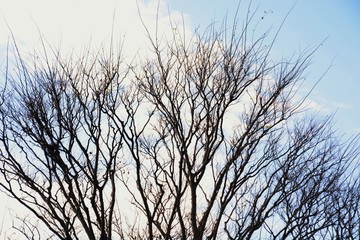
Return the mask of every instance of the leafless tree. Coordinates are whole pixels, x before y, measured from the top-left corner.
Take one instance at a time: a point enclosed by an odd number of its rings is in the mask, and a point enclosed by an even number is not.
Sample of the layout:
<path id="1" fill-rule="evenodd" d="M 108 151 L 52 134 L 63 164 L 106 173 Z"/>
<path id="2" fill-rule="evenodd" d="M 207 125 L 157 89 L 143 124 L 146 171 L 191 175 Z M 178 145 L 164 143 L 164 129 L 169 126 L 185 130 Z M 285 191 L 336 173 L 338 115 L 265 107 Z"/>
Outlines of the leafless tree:
<path id="1" fill-rule="evenodd" d="M 254 40 L 249 34 L 250 15 L 241 29 L 211 26 L 202 33 L 197 32 L 191 37 L 184 36 L 174 24 L 172 39 L 148 35 L 152 54 L 126 64 L 117 50 L 111 48 L 108 54 L 104 51 L 66 59 L 54 52 L 55 60 L 50 60 L 45 52 L 42 60 L 26 61 L 18 54 L 15 73 L 8 72 L 2 89 L 0 115 L 0 150 L 1 189 L 28 209 L 46 227 L 48 235 L 60 239 L 304 239 L 359 239 L 359 200 L 358 143 L 356 137 L 343 142 L 331 128 L 331 117 L 323 117 L 305 110 L 307 94 L 302 91 L 305 72 L 314 50 L 303 51 L 298 56 L 276 62 L 271 59 L 271 50 L 276 38 L 268 40 L 267 33 Z M 27 235 L 29 239 L 45 237 L 38 231 Z M 22 233 L 34 224 L 24 224 L 25 228 L 18 227 Z"/>
<path id="2" fill-rule="evenodd" d="M 115 116 L 111 117 L 104 109 L 115 108 L 118 103 L 113 99 L 120 93 L 122 73 L 120 67 L 121 59 L 97 59 L 82 59 L 72 65 L 70 61 L 65 65 L 59 57 L 53 66 L 46 58 L 47 65 L 35 66 L 32 70 L 19 58 L 17 64 L 18 75 L 14 78 L 8 78 L 2 97 L 1 118 L 1 164 L 2 180 L 0 184 L 7 193 L 29 209 L 58 239 L 83 239 L 82 236 L 86 236 L 90 239 L 111 239 L 113 234 L 113 219 L 116 196 L 115 174 L 121 167 L 123 133 L 112 124 Z M 113 95 L 106 94 L 111 88 L 119 91 Z M 94 65 L 99 61 L 98 67 Z"/>

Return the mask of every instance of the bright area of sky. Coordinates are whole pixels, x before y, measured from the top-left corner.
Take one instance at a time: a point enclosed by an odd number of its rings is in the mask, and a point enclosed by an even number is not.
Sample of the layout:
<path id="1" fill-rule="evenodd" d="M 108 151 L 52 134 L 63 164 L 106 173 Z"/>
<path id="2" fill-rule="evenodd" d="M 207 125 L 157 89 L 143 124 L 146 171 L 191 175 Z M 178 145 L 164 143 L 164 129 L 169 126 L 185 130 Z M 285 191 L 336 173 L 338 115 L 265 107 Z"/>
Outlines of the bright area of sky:
<path id="1" fill-rule="evenodd" d="M 360 45 L 360 2 L 356 0 L 337 1 L 321 0 L 290 0 L 286 1 L 278 0 L 254 0 L 252 4 L 254 11 L 257 7 L 257 14 L 254 20 L 257 34 L 271 26 L 275 32 L 289 11 L 293 7 L 282 28 L 272 53 L 275 58 L 290 56 L 295 52 L 318 46 L 322 41 L 326 40 L 314 55 L 312 64 L 306 73 L 307 81 L 305 87 L 309 87 L 319 79 L 330 65 L 331 68 L 320 82 L 310 97 L 310 106 L 326 114 L 337 112 L 335 116 L 336 128 L 349 134 L 360 134 Z M 65 0 L 61 1 L 51 0 L 0 0 L 0 72 L 2 78 L 6 62 L 6 51 L 11 29 L 18 44 L 24 50 L 39 49 L 39 31 L 47 41 L 56 46 L 60 46 L 63 51 L 77 50 L 88 44 L 91 38 L 94 44 L 109 40 L 114 22 L 114 36 L 125 36 L 125 49 L 137 50 L 144 42 L 144 30 L 140 23 L 136 1 L 122 0 Z M 217 0 L 161 0 L 158 8 L 158 0 L 137 0 L 143 21 L 151 28 L 155 28 L 156 9 L 159 9 L 160 27 L 165 27 L 169 22 L 168 14 L 178 20 L 185 19 L 185 28 L 189 31 L 199 26 L 203 29 L 213 21 L 221 21 L 227 12 L 230 19 L 234 14 L 239 2 L 238 0 L 221 1 Z M 246 10 L 248 1 L 242 1 L 240 8 Z M 241 22 L 244 11 L 240 11 L 239 18 Z"/>
<path id="2" fill-rule="evenodd" d="M 309 86 L 318 80 L 330 65 L 332 66 L 311 96 L 311 106 L 327 114 L 337 111 L 335 118 L 337 128 L 352 134 L 360 133 L 360 109 L 358 105 L 360 101 L 360 46 L 360 2 L 356 0 L 337 1 L 319 0 L 284 1 L 278 0 L 267 1 L 263 0 L 254 0 L 252 4 L 254 10 L 258 8 L 254 23 L 258 23 L 257 28 L 257 34 L 271 26 L 274 33 L 288 12 L 293 7 L 281 31 L 273 51 L 273 57 L 291 56 L 294 51 L 299 51 L 319 45 L 322 41 L 327 39 L 314 56 L 313 62 L 306 75 Z M 5 66 L 6 51 L 10 28 L 13 32 L 18 44 L 29 50 L 39 48 L 39 31 L 53 45 L 60 46 L 65 52 L 69 53 L 71 49 L 82 49 L 90 40 L 95 44 L 109 39 L 114 21 L 114 34 L 121 37 L 125 34 L 125 48 L 135 50 L 144 44 L 144 30 L 140 24 L 136 1 L 116 0 L 66 0 L 62 1 L 48 0 L 0 0 L 0 65 L 2 72 Z M 193 29 L 198 26 L 204 28 L 212 21 L 221 21 L 228 11 L 229 19 L 234 13 L 238 5 L 238 0 L 219 1 L 215 0 L 160 0 L 159 15 L 164 27 L 169 22 L 167 16 L 169 12 L 175 20 L 184 17 L 187 29 Z M 154 27 L 158 0 L 137 0 L 144 21 L 149 27 Z M 242 1 L 240 8 L 246 9 L 248 1 Z M 243 15 L 239 14 L 240 21 Z"/>
<path id="3" fill-rule="evenodd" d="M 360 109 L 358 105 L 360 101 L 360 46 L 360 3 L 356 0 L 339 1 L 317 0 L 286 1 L 276 0 L 268 1 L 254 0 L 252 4 L 254 10 L 258 8 L 254 23 L 258 23 L 256 30 L 257 34 L 271 26 L 274 33 L 288 12 L 293 7 L 283 26 L 273 51 L 274 58 L 290 56 L 293 52 L 315 47 L 325 40 L 323 44 L 314 56 L 313 62 L 306 75 L 309 86 L 318 80 L 330 65 L 331 67 L 311 96 L 312 106 L 327 114 L 337 111 L 335 118 L 337 128 L 352 134 L 360 133 Z M 136 1 L 116 0 L 66 0 L 62 1 L 48 0 L 0 0 L 0 66 L 2 71 L 5 66 L 6 51 L 10 28 L 20 46 L 29 49 L 39 48 L 39 31 L 52 44 L 60 47 L 66 51 L 83 48 L 91 40 L 95 44 L 109 39 L 114 21 L 114 34 L 121 37 L 125 34 L 125 48 L 137 50 L 144 43 L 144 31 L 140 23 L 136 5 Z M 238 5 L 238 0 L 219 1 L 215 0 L 199 0 L 195 1 L 187 0 L 160 0 L 159 15 L 164 26 L 168 23 L 168 12 L 176 19 L 181 19 L 183 15 L 187 29 L 193 29 L 200 25 L 203 29 L 212 21 L 221 21 L 227 12 L 230 19 Z M 138 4 L 144 21 L 149 27 L 154 27 L 158 0 L 139 0 Z M 240 8 L 246 10 L 248 1 L 242 1 Z M 240 21 L 242 16 L 240 11 Z"/>

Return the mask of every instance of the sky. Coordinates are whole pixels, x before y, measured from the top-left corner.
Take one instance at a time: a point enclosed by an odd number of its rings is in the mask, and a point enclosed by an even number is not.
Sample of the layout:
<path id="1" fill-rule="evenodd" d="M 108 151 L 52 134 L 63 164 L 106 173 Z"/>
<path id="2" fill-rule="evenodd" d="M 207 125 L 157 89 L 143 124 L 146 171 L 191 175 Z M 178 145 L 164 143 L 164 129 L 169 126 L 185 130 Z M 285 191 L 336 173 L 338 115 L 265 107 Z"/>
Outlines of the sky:
<path id="1" fill-rule="evenodd" d="M 42 48 L 39 46 L 40 32 L 51 45 L 60 46 L 65 55 L 74 50 L 84 49 L 90 42 L 96 46 L 103 42 L 109 41 L 112 31 L 116 38 L 125 40 L 124 45 L 130 56 L 140 48 L 145 46 L 146 39 L 143 27 L 139 18 L 138 7 L 143 20 L 149 28 L 154 29 L 157 10 L 158 8 L 159 26 L 163 28 L 169 28 L 169 15 L 178 22 L 184 20 L 187 31 L 192 31 L 196 28 L 205 29 L 212 21 L 221 22 L 226 14 L 230 20 L 240 3 L 239 20 L 245 14 L 249 1 L 229 0 L 225 1 L 213 0 L 141 0 L 136 1 L 116 0 L 66 0 L 62 1 L 50 0 L 0 0 L 0 68 L 4 68 L 6 56 L 6 48 L 11 29 L 19 46 L 29 52 Z M 288 57 L 294 53 L 321 45 L 313 57 L 312 64 L 308 70 L 306 83 L 311 86 L 330 68 L 315 89 L 310 98 L 312 106 L 325 114 L 336 113 L 334 120 L 339 131 L 349 134 L 356 134 L 360 132 L 360 109 L 358 105 L 360 101 L 360 57 L 360 48 L 358 44 L 360 40 L 360 2 L 356 0 L 333 1 L 325 0 L 290 0 L 286 1 L 278 0 L 267 1 L 263 0 L 252 0 L 252 11 L 257 9 L 257 14 L 254 19 L 257 34 L 270 28 L 275 32 L 280 26 L 284 18 L 288 15 L 282 27 L 272 53 L 274 58 Z"/>
<path id="2" fill-rule="evenodd" d="M 280 32 L 272 53 L 275 58 L 290 56 L 292 53 L 321 45 L 313 57 L 312 63 L 307 72 L 307 82 L 310 87 L 314 83 L 331 67 L 319 83 L 310 97 L 313 106 L 325 114 L 330 114 L 336 112 L 334 119 L 336 128 L 342 133 L 346 132 L 349 135 L 360 133 L 360 56 L 360 2 L 356 0 L 335 1 L 331 0 L 309 0 L 287 1 L 277 0 L 267 1 L 253 1 L 253 7 L 258 8 L 259 30 L 271 27 L 274 31 L 280 26 L 283 19 L 288 15 Z M 227 12 L 230 16 L 235 10 L 239 1 L 233 0 L 229 1 L 203 0 L 196 1 L 186 0 L 181 1 L 171 0 L 170 4 L 176 9 L 180 9 L 188 14 L 193 24 L 206 25 L 212 19 L 221 19 Z M 242 1 L 242 6 L 246 7 L 248 1 Z"/>
<path id="3" fill-rule="evenodd" d="M 51 44 L 60 47 L 65 54 L 85 48 L 90 41 L 95 46 L 103 42 L 108 42 L 112 35 L 124 39 L 124 47 L 129 56 L 139 49 L 143 48 L 146 41 L 144 29 L 139 18 L 138 8 L 144 22 L 152 32 L 155 28 L 155 21 L 158 11 L 159 27 L 169 32 L 169 16 L 179 22 L 184 20 L 186 32 L 190 32 L 197 28 L 204 29 L 212 22 L 221 22 L 226 14 L 230 20 L 239 4 L 239 0 L 160 0 L 140 0 L 136 1 L 122 0 L 65 0 L 61 1 L 51 0 L 0 0 L 0 77 L 2 77 L 6 62 L 6 49 L 12 32 L 20 49 L 29 52 L 40 49 L 40 33 Z M 312 64 L 306 72 L 306 87 L 310 88 L 314 84 L 323 76 L 309 98 L 309 106 L 326 115 L 336 112 L 334 118 L 335 126 L 341 133 L 345 133 L 349 136 L 360 133 L 360 45 L 360 2 L 356 0 L 344 0 L 340 1 L 330 0 L 270 0 L 254 0 L 252 4 L 252 10 L 257 9 L 257 13 L 254 19 L 256 26 L 255 32 L 259 34 L 269 28 L 274 32 L 281 26 L 282 21 L 286 18 L 271 54 L 276 59 L 291 56 L 293 53 L 320 46 L 313 57 Z M 240 4 L 239 18 L 241 21 L 247 9 L 247 1 L 243 0 Z"/>

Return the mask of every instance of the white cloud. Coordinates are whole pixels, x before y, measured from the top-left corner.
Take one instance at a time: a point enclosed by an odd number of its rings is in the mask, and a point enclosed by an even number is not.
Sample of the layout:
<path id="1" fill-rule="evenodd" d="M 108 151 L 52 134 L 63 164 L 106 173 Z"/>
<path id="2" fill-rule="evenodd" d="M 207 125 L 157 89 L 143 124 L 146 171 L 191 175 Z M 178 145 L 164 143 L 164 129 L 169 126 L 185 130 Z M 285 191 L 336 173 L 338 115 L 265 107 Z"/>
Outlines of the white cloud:
<path id="1" fill-rule="evenodd" d="M 343 102 L 337 101 L 331 101 L 319 96 L 310 96 L 305 100 L 304 105 L 307 108 L 313 111 L 320 112 L 318 113 L 328 114 L 339 111 L 342 111 L 354 109 L 354 106 Z"/>
<path id="2" fill-rule="evenodd" d="M 144 27 L 142 26 L 138 10 L 138 6 L 143 20 L 153 34 L 155 30 L 157 15 L 158 17 L 159 33 L 165 32 L 165 34 L 170 33 L 171 29 L 169 25 L 169 14 L 172 20 L 181 21 L 182 16 L 180 12 L 169 10 L 168 1 L 146 0 L 131 1 L 125 0 L 65 0 L 61 1 L 51 0 L 34 0 L 30 1 L 20 0 L 0 0 L 0 30 L 0 44 L 3 52 L 6 47 L 6 44 L 10 35 L 10 29 L 14 33 L 17 43 L 23 48 L 29 51 L 40 48 L 40 41 L 39 31 L 51 45 L 57 46 L 61 45 L 62 50 L 66 52 L 83 49 L 91 41 L 92 45 L 99 46 L 99 44 L 110 40 L 112 31 L 112 26 L 114 25 L 113 33 L 116 40 L 125 35 L 125 47 L 129 50 L 136 50 L 143 46 L 146 39 Z"/>

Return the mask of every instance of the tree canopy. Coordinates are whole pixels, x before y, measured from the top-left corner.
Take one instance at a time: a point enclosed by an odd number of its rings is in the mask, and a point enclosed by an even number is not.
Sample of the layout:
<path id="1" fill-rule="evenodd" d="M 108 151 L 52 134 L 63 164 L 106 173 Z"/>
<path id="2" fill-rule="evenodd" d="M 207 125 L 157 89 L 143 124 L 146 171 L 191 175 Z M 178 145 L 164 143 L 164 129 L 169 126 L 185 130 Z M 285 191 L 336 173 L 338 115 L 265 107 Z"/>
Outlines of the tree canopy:
<path id="1" fill-rule="evenodd" d="M 247 18 L 243 27 L 210 25 L 204 32 L 196 32 L 189 39 L 175 29 L 171 39 L 148 35 L 151 54 L 144 56 L 140 55 L 129 62 L 122 57 L 121 50 L 110 46 L 108 50 L 90 51 L 78 57 L 65 58 L 55 50 L 31 61 L 26 61 L 18 50 L 14 73 L 8 66 L 1 90 L 0 115 L 0 189 L 24 206 L 38 222 L 25 220 L 22 225 L 13 225 L 28 239 L 114 239 L 358 239 L 360 230 L 359 207 L 359 146 L 357 136 L 345 141 L 332 129 L 331 118 L 307 111 L 305 101 L 308 95 L 299 91 L 303 87 L 304 73 L 310 62 L 314 50 L 310 49 L 290 58 L 276 61 L 270 58 L 274 41 L 265 34 L 255 39 L 249 34 Z"/>

